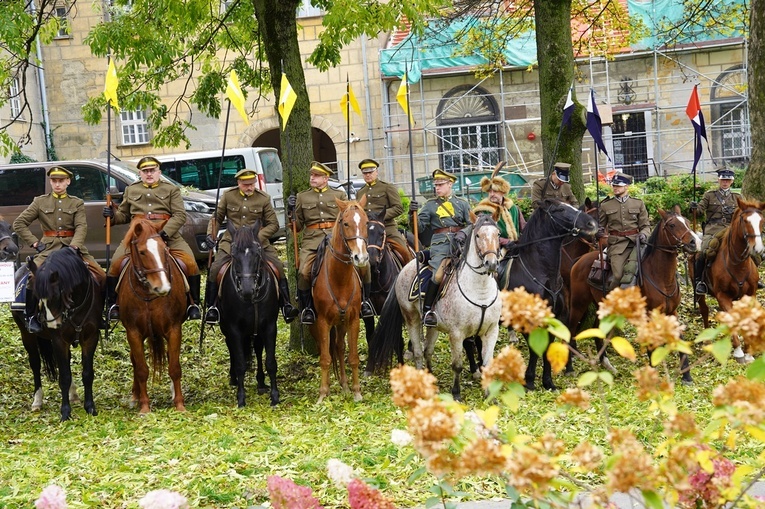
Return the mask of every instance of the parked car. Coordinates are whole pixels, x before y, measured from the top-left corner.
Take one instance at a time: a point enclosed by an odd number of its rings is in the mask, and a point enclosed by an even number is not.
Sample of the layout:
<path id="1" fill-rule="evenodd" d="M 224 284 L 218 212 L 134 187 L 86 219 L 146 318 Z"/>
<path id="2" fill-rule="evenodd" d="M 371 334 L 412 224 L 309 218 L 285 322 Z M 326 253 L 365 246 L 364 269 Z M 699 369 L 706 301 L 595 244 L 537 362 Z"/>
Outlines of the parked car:
<path id="1" fill-rule="evenodd" d="M 111 161 L 111 180 L 107 183 L 107 165 L 105 161 L 96 160 L 58 161 L 0 165 L 0 213 L 7 222 L 12 223 L 16 218 L 37 196 L 50 192 L 50 185 L 46 173 L 51 166 L 60 165 L 72 171 L 74 176 L 68 189 L 69 194 L 84 199 L 88 225 L 86 248 L 103 266 L 106 262 L 105 225 L 102 210 L 106 202 L 106 192 L 109 188 L 113 200 L 119 203 L 125 188 L 139 179 L 137 170 L 133 164 L 122 161 Z M 205 241 L 207 225 L 212 211 L 202 200 L 203 195 L 181 188 L 188 220 L 180 232 L 191 248 L 199 264 L 206 263 L 208 255 L 208 248 Z M 114 225 L 111 229 L 111 254 L 127 233 L 129 225 Z M 19 260 L 35 252 L 30 246 L 20 246 Z M 36 221 L 31 226 L 32 232 L 39 237 L 42 233 Z"/>

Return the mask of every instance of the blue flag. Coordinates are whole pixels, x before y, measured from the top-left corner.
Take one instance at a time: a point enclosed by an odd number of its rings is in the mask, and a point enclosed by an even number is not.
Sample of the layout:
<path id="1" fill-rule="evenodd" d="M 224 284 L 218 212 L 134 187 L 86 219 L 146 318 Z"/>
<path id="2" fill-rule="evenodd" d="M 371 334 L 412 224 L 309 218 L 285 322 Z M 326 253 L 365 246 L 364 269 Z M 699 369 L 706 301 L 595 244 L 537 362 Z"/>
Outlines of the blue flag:
<path id="1" fill-rule="evenodd" d="M 586 110 L 586 127 L 595 142 L 597 149 L 605 154 L 610 162 L 610 157 L 608 154 L 602 138 L 602 121 L 595 102 L 594 91 L 595 90 L 591 89 Z"/>
<path id="2" fill-rule="evenodd" d="M 574 109 L 574 103 L 572 99 L 572 88 L 569 88 L 567 96 L 566 101 L 563 108 L 563 114 L 562 125 L 571 128 L 571 121 Z"/>

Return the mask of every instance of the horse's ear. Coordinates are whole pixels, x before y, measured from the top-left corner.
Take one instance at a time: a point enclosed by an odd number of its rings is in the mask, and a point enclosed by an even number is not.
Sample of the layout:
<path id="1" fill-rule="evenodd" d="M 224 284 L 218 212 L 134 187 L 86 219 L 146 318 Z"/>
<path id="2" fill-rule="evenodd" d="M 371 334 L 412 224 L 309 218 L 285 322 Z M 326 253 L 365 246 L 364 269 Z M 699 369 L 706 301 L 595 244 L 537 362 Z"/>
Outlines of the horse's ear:
<path id="1" fill-rule="evenodd" d="M 589 198 L 591 197 L 586 197 L 585 200 L 584 204 L 587 209 L 593 208 L 592 207 L 592 200 Z"/>
<path id="2" fill-rule="evenodd" d="M 365 194 L 358 202 L 360 207 L 363 208 L 365 208 L 367 203 L 367 194 Z"/>
<path id="3" fill-rule="evenodd" d="M 29 256 L 27 258 L 27 265 L 30 271 L 33 275 L 37 272 L 38 268 L 33 259 L 33 257 Z"/>
<path id="4" fill-rule="evenodd" d="M 348 202 L 346 201 L 340 200 L 339 198 L 335 198 L 335 200 L 341 212 L 345 211 L 346 210 L 348 206 Z"/>
<path id="5" fill-rule="evenodd" d="M 232 221 L 228 221 L 227 224 L 227 230 L 229 234 L 233 237 L 237 230 L 237 228 L 233 223 Z"/>
<path id="6" fill-rule="evenodd" d="M 140 221 L 136 221 L 133 227 L 133 233 L 134 237 L 138 237 L 142 235 L 143 231 L 143 225 Z"/>
<path id="7" fill-rule="evenodd" d="M 256 219 L 251 228 L 255 237 L 257 238 L 262 225 L 261 219 Z"/>
<path id="8" fill-rule="evenodd" d="M 675 204 L 672 209 L 672 212 L 677 215 L 682 215 L 682 210 L 679 204 Z"/>
<path id="9" fill-rule="evenodd" d="M 662 219 L 666 217 L 666 213 L 663 209 L 659 208 L 657 211 L 659 215 L 660 215 Z"/>
<path id="10" fill-rule="evenodd" d="M 469 211 L 469 215 L 471 223 L 475 224 L 476 221 L 478 216 L 471 210 Z"/>

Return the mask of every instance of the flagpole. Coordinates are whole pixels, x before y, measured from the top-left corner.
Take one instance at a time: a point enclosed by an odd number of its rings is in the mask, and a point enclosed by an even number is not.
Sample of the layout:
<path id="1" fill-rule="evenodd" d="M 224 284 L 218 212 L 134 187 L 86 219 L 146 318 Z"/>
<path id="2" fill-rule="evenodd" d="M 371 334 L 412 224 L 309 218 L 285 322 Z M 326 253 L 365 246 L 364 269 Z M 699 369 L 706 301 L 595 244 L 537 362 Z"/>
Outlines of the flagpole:
<path id="1" fill-rule="evenodd" d="M 409 90 L 407 72 L 404 77 L 406 81 L 405 85 L 406 89 L 406 110 L 408 134 L 410 169 L 411 187 L 411 197 L 412 201 L 416 201 L 416 196 L 414 170 L 413 149 L 412 143 L 413 143 Z M 419 251 L 418 226 L 417 216 L 414 212 L 412 222 L 413 226 L 414 244 L 415 251 Z M 408 61 L 406 64 L 408 72 Z"/>
<path id="2" fill-rule="evenodd" d="M 350 106 L 351 108 L 350 91 L 349 77 L 347 73 L 346 82 L 346 122 L 347 126 L 346 147 L 346 158 L 347 190 L 348 196 L 349 198 L 351 193 L 350 170 Z"/>
<path id="3" fill-rule="evenodd" d="M 111 179 L 111 117 L 112 101 L 111 98 L 107 100 L 107 181 L 106 206 L 111 209 L 112 205 L 111 188 L 110 189 Z M 111 237 L 111 216 L 106 217 L 105 246 L 105 253 L 106 259 L 105 263 L 106 269 L 108 275 L 110 264 L 110 259 L 111 255 L 110 251 Z M 106 343 L 109 339 L 109 329 L 108 324 L 109 322 L 108 299 L 105 299 L 104 306 L 104 313 L 106 325 L 104 339 Z M 111 63 L 111 55 L 109 54 L 107 58 L 107 64 Z M 108 70 L 107 72 L 107 81 L 108 79 Z"/>

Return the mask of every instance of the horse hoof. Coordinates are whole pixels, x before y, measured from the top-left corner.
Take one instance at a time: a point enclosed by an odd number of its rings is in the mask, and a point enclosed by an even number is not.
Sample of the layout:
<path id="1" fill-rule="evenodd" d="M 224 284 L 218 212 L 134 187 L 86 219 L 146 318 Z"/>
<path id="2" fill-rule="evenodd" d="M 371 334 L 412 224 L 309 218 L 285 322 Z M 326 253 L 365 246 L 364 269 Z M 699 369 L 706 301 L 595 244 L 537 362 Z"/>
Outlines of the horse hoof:
<path id="1" fill-rule="evenodd" d="M 412 361 L 414 357 L 413 353 L 407 350 L 404 354 L 403 357 L 405 362 L 408 361 Z"/>
<path id="2" fill-rule="evenodd" d="M 610 360 L 606 357 L 605 356 L 601 362 L 602 366 L 613 375 L 616 376 L 618 373 L 615 367 L 611 364 Z"/>
<path id="3" fill-rule="evenodd" d="M 683 379 L 681 381 L 682 386 L 690 387 L 694 385 L 693 380 L 689 380 Z"/>
<path id="4" fill-rule="evenodd" d="M 537 390 L 537 389 L 534 383 L 526 383 L 528 384 L 524 385 L 524 390 L 525 388 L 526 392 L 532 392 Z"/>
<path id="5" fill-rule="evenodd" d="M 746 365 L 751 363 L 755 360 L 753 356 L 749 354 L 745 354 L 745 355 L 738 357 L 734 357 L 735 361 L 740 364 Z"/>
<path id="6" fill-rule="evenodd" d="M 567 377 L 571 377 L 576 376 L 576 371 L 573 369 L 566 369 L 563 373 L 563 375 Z"/>
<path id="7" fill-rule="evenodd" d="M 482 379 L 482 373 L 480 370 L 476 370 L 476 371 L 472 373 L 472 378 L 476 381 L 480 382 Z"/>
<path id="8" fill-rule="evenodd" d="M 354 402 L 358 402 L 362 401 L 363 397 L 362 397 L 361 393 L 354 393 Z"/>
<path id="9" fill-rule="evenodd" d="M 367 378 L 373 376 L 373 373 L 370 371 L 365 370 L 362 374 L 362 377 Z"/>
<path id="10" fill-rule="evenodd" d="M 266 394 L 266 393 L 270 392 L 270 388 L 266 386 L 260 387 L 260 385 L 257 389 L 257 393 L 260 395 Z"/>
<path id="11" fill-rule="evenodd" d="M 560 388 L 554 385 L 550 385 L 550 386 L 545 385 L 544 387 L 546 391 L 555 392 L 560 391 Z"/>
<path id="12" fill-rule="evenodd" d="M 320 404 L 324 401 L 325 397 L 324 395 L 323 395 L 319 397 L 316 404 Z"/>

